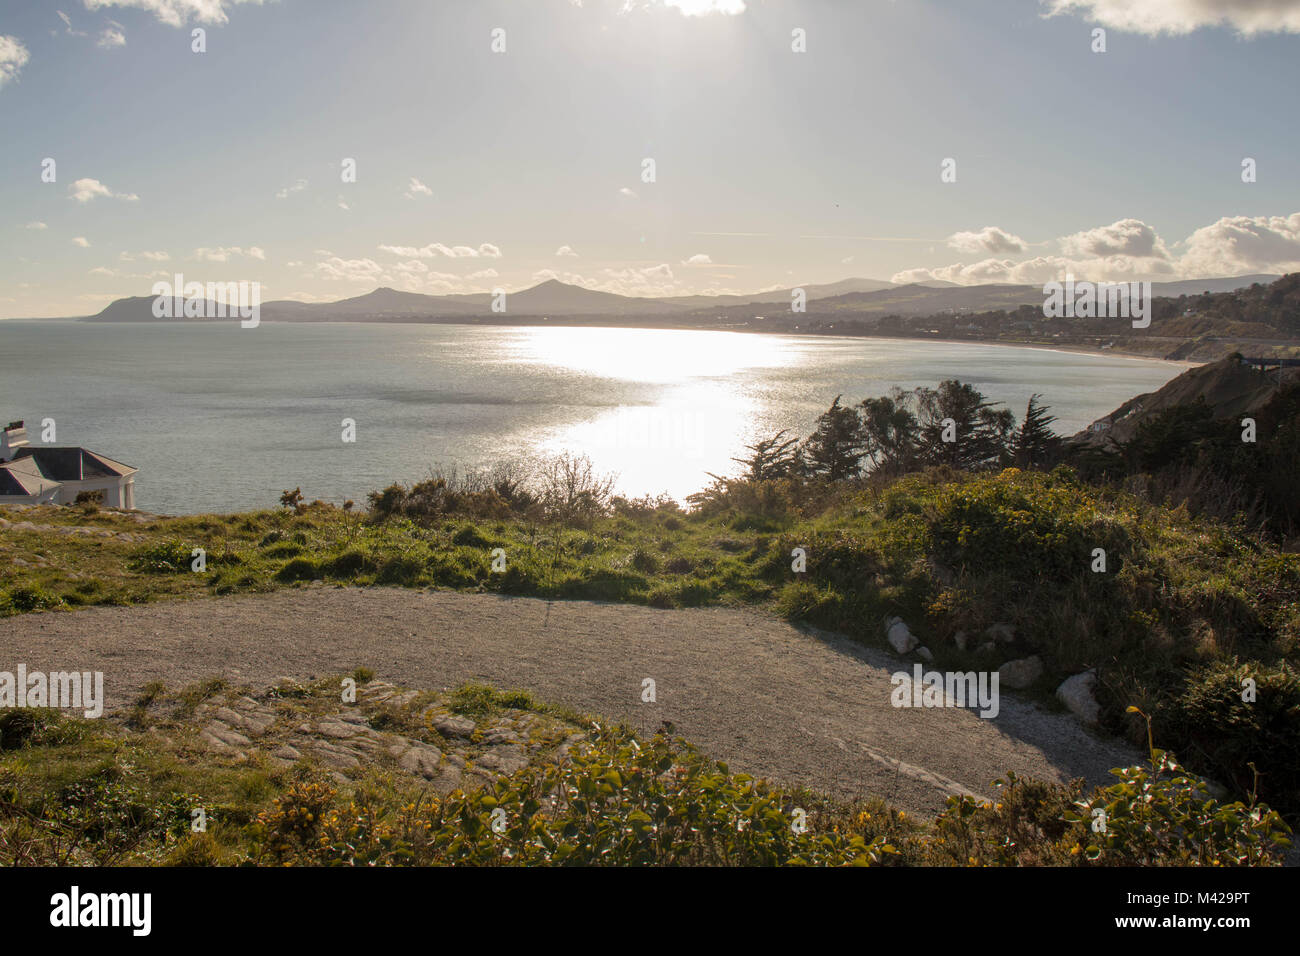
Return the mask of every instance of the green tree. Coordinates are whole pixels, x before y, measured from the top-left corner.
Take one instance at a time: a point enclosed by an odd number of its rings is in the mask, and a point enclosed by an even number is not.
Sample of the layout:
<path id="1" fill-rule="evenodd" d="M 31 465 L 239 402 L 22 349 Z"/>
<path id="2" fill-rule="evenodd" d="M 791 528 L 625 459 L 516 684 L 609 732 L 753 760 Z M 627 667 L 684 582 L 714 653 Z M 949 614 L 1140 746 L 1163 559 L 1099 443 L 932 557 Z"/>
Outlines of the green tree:
<path id="1" fill-rule="evenodd" d="M 886 474 L 901 474 L 911 470 L 915 463 L 920 425 L 915 415 L 908 406 L 907 394 L 896 387 L 891 395 L 865 399 L 858 408 L 862 423 L 866 456 L 871 461 L 871 471 Z"/>
<path id="2" fill-rule="evenodd" d="M 1058 448 L 1060 440 L 1050 426 L 1058 419 L 1048 414 L 1049 406 L 1040 404 L 1041 395 L 1035 394 L 1029 398 L 1024 419 L 1012 438 L 1010 447 L 1011 453 L 1017 464 L 1023 468 L 1040 467 L 1050 463 Z"/>
<path id="3" fill-rule="evenodd" d="M 859 476 L 866 450 L 862 422 L 855 408 L 840 405 L 841 396 L 837 396 L 828 410 L 818 417 L 816 429 L 801 445 L 800 450 L 807 472 L 810 476 L 836 481 Z"/>
<path id="4" fill-rule="evenodd" d="M 973 470 L 998 464 L 1009 457 L 1008 446 L 1015 424 L 1014 416 L 1008 409 L 999 409 L 974 387 L 956 380 L 945 380 L 935 389 L 920 387 L 916 392 L 921 424 L 921 461 L 926 464 L 944 464 L 963 469 Z M 954 441 L 943 441 L 949 421 L 955 426 Z"/>
<path id="5" fill-rule="evenodd" d="M 788 430 L 782 430 L 774 436 L 744 447 L 751 453 L 748 457 L 730 459 L 746 468 L 744 478 L 756 481 L 782 479 L 792 477 L 798 473 L 800 465 L 798 450 L 798 437 L 786 438 Z"/>

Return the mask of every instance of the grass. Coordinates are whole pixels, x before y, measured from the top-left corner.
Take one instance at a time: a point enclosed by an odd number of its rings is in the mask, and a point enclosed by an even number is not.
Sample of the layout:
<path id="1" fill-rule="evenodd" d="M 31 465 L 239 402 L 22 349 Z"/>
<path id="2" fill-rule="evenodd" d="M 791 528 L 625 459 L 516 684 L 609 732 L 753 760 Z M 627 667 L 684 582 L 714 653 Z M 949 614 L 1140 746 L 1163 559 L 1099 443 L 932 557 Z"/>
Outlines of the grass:
<path id="1" fill-rule="evenodd" d="M 660 608 L 758 604 L 788 617 L 879 644 L 885 617 L 901 615 L 944 669 L 990 669 L 1010 658 L 1039 655 L 1046 674 L 1029 692 L 1054 707 L 1053 689 L 1067 676 L 1096 667 L 1104 728 L 1140 743 L 1146 731 L 1129 706 L 1151 715 L 1160 736 L 1193 767 L 1243 795 L 1256 784 L 1252 765 L 1262 773 L 1261 795 L 1290 814 L 1300 810 L 1300 559 L 1230 524 L 1155 506 L 1122 490 L 1083 484 L 1067 469 L 1040 474 L 1012 470 L 972 475 L 941 471 L 826 494 L 775 483 L 734 489 L 688 514 L 667 505 L 627 509 L 572 527 L 514 517 L 473 518 L 457 514 L 378 521 L 328 506 L 241 514 L 153 518 L 52 507 L 2 512 L 11 523 L 0 532 L 0 613 L 275 590 L 288 587 L 386 585 L 634 603 Z M 1015 639 L 993 658 L 979 650 L 984 630 L 997 623 L 1013 629 Z M 196 547 L 206 550 L 206 571 L 192 572 L 188 558 Z M 806 572 L 791 570 L 796 547 L 807 551 Z M 1105 550 L 1106 571 L 1092 571 L 1097 548 Z M 505 571 L 492 568 L 498 547 L 505 554 Z M 959 632 L 978 636 L 962 649 L 955 640 Z"/>

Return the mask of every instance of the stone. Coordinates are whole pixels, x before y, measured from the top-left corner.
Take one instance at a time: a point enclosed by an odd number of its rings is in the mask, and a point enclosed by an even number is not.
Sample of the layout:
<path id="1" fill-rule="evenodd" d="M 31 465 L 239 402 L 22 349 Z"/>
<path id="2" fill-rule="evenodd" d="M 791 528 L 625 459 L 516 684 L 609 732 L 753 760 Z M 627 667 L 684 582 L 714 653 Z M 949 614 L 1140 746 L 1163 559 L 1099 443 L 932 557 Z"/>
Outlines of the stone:
<path id="1" fill-rule="evenodd" d="M 996 650 L 996 644 L 992 641 L 981 644 L 976 650 L 977 653 L 983 655 L 988 655 L 994 653 Z"/>
<path id="2" fill-rule="evenodd" d="M 446 715 L 433 718 L 432 726 L 443 736 L 449 738 L 455 737 L 462 738 L 469 738 L 476 727 L 475 722 L 467 718 L 453 715 Z"/>
<path id="3" fill-rule="evenodd" d="M 233 748 L 245 747 L 251 744 L 250 739 L 218 720 L 214 720 L 204 728 L 204 733 L 213 737 Z"/>
<path id="4" fill-rule="evenodd" d="M 511 774 L 528 766 L 528 758 L 520 746 L 511 744 L 493 748 L 485 752 L 475 759 L 475 763 L 477 767 L 498 772 L 502 774 Z"/>
<path id="5" fill-rule="evenodd" d="M 910 652 L 920 643 L 910 631 L 905 623 L 898 616 L 886 620 L 886 638 L 891 647 L 899 654 L 905 654 Z"/>
<path id="6" fill-rule="evenodd" d="M 438 774 L 442 759 L 442 753 L 436 748 L 424 745 L 416 745 L 409 748 L 399 759 L 399 765 L 410 773 L 418 774 L 428 779 L 433 779 Z"/>
<path id="7" fill-rule="evenodd" d="M 960 651 L 966 651 L 968 647 L 969 637 L 964 630 L 958 630 L 953 636 L 953 642 Z"/>
<path id="8" fill-rule="evenodd" d="M 1039 657 L 1034 656 L 1027 658 L 1014 660 L 1003 664 L 998 670 L 999 680 L 1000 685 L 1018 689 L 1027 688 L 1037 681 L 1044 673 L 1044 667 Z"/>
<path id="9" fill-rule="evenodd" d="M 1089 670 L 1069 677 L 1061 683 L 1055 692 L 1056 696 L 1070 712 L 1085 722 L 1091 724 L 1096 724 L 1100 716 L 1100 706 L 1094 696 L 1096 677 L 1095 671 Z"/>
<path id="10" fill-rule="evenodd" d="M 935 659 L 932 653 L 926 646 L 920 646 L 916 648 L 916 653 L 923 661 L 931 662 Z"/>

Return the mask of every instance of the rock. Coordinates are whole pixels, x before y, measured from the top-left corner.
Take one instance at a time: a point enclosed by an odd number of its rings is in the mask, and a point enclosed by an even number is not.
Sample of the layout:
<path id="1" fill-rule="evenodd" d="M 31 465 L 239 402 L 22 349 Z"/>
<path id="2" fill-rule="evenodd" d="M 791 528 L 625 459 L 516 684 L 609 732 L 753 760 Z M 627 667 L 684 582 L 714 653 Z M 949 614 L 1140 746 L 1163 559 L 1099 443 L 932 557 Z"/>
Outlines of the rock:
<path id="1" fill-rule="evenodd" d="M 1096 677 L 1095 671 L 1089 670 L 1069 677 L 1061 683 L 1055 692 L 1057 697 L 1069 711 L 1087 723 L 1096 724 L 1100 715 L 1100 706 L 1094 696 Z"/>
<path id="2" fill-rule="evenodd" d="M 300 759 L 301 755 L 297 749 L 287 744 L 283 744 L 271 753 L 271 757 L 281 760 L 292 762 Z"/>
<path id="3" fill-rule="evenodd" d="M 996 642 L 1005 643 L 1010 643 L 1015 641 L 1015 629 L 1012 625 L 1004 623 L 996 623 L 985 629 L 984 636 Z"/>
<path id="4" fill-rule="evenodd" d="M 929 568 L 933 577 L 942 587 L 950 587 L 956 582 L 957 576 L 954 570 L 932 558 L 928 561 Z"/>
<path id="5" fill-rule="evenodd" d="M 432 723 L 433 727 L 444 737 L 450 738 L 454 737 L 467 738 L 472 734 L 476 726 L 474 721 L 464 717 L 449 715 L 434 717 Z"/>
<path id="6" fill-rule="evenodd" d="M 442 754 L 437 748 L 425 745 L 413 745 L 399 759 L 399 766 L 411 773 L 421 775 L 427 779 L 431 779 L 438 775 L 442 759 Z"/>
<path id="7" fill-rule="evenodd" d="M 921 646 L 915 649 L 918 657 L 927 662 L 931 662 L 935 659 L 932 653 L 926 646 Z"/>
<path id="8" fill-rule="evenodd" d="M 1034 656 L 1027 658 L 1014 660 L 1003 664 L 998 670 L 1000 684 L 1016 689 L 1021 689 L 1029 687 L 1041 677 L 1044 672 L 1044 667 L 1039 657 Z"/>
<path id="9" fill-rule="evenodd" d="M 251 744 L 250 739 L 218 720 L 214 720 L 204 728 L 204 734 L 215 738 L 232 748 L 246 747 Z"/>
<path id="10" fill-rule="evenodd" d="M 899 654 L 905 654 L 910 652 L 920 643 L 900 618 L 893 617 L 886 620 L 886 638 L 891 647 Z"/>
<path id="11" fill-rule="evenodd" d="M 311 746 L 311 752 L 323 764 L 333 770 L 357 769 L 361 766 L 358 757 L 353 753 L 340 747 L 322 742 L 317 742 Z"/>
<path id="12" fill-rule="evenodd" d="M 969 638 L 967 634 L 964 630 L 958 630 L 953 636 L 953 641 L 959 650 L 966 651 L 967 649 Z"/>
<path id="13" fill-rule="evenodd" d="M 237 727 L 244 732 L 253 736 L 260 736 L 266 733 L 275 722 L 273 716 L 255 713 L 239 713 L 225 706 L 217 708 L 212 715 L 220 721 L 233 727 Z"/>
<path id="14" fill-rule="evenodd" d="M 995 643 L 990 641 L 982 644 L 976 649 L 977 653 L 983 655 L 988 655 L 993 653 L 996 651 L 996 647 Z"/>
<path id="15" fill-rule="evenodd" d="M 504 727 L 499 727 L 493 729 L 484 736 L 484 743 L 490 746 L 496 746 L 506 744 L 520 744 L 523 742 L 521 737 L 513 731 Z"/>
<path id="16" fill-rule="evenodd" d="M 495 771 L 504 774 L 511 774 L 527 766 L 528 762 L 527 756 L 520 746 L 511 744 L 494 748 L 480 755 L 474 762 L 477 767 Z"/>

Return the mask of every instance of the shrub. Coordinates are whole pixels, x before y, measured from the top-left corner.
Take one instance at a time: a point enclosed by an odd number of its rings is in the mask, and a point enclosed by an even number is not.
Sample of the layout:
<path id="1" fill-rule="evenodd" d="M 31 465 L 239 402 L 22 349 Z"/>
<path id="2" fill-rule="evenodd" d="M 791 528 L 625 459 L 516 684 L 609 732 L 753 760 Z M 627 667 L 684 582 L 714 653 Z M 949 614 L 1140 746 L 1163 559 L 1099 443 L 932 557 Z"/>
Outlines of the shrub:
<path id="1" fill-rule="evenodd" d="M 276 578 L 282 582 L 309 581 L 320 577 L 320 570 L 315 561 L 307 558 L 299 557 L 293 559 L 284 565 L 276 574 Z"/>
<path id="2" fill-rule="evenodd" d="M 345 579 L 356 577 L 358 574 L 374 570 L 374 562 L 367 556 L 358 550 L 348 550 L 323 564 L 321 570 L 326 577 Z"/>
<path id="3" fill-rule="evenodd" d="M 0 608 L 6 603 L 16 612 L 26 612 L 55 609 L 63 605 L 63 599 L 59 596 L 39 587 L 25 585 L 12 588 L 8 593 L 6 602 L 1 603 Z"/>

